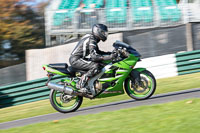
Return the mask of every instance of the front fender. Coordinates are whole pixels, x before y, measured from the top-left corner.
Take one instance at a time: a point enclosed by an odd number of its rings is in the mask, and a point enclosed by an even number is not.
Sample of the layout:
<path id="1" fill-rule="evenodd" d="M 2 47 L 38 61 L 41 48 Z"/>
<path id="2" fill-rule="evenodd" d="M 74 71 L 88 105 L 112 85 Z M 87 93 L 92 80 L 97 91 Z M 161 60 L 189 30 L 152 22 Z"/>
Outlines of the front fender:
<path id="1" fill-rule="evenodd" d="M 136 68 L 131 71 L 134 71 L 135 70 L 139 72 L 142 72 L 146 70 L 146 68 Z"/>
<path id="2" fill-rule="evenodd" d="M 135 82 L 136 79 L 138 82 L 141 80 L 140 73 L 146 70 L 146 68 L 136 68 L 132 70 L 129 77 L 127 79 L 129 78 L 133 81 Z"/>

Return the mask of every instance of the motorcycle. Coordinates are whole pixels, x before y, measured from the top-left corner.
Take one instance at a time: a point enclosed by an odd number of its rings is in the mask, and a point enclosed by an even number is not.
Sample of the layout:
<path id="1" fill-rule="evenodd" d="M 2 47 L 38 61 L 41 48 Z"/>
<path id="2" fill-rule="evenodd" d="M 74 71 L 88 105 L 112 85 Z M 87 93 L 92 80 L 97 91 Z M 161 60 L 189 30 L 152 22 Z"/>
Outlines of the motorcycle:
<path id="1" fill-rule="evenodd" d="M 87 71 L 78 70 L 73 68 L 74 67 L 69 66 L 65 63 L 43 65 L 43 69 L 48 72 L 48 80 L 46 85 L 51 89 L 49 97 L 50 98 L 50 102 L 54 109 L 62 113 L 66 113 L 75 111 L 82 105 L 83 97 L 91 99 L 100 98 L 104 98 L 124 94 L 125 92 L 132 98 L 138 100 L 142 100 L 147 99 L 153 95 L 156 89 L 156 82 L 155 78 L 152 73 L 144 68 L 135 68 L 136 62 L 140 61 L 141 55 L 133 48 L 129 45 L 123 42 L 117 41 L 113 44 L 114 50 L 113 50 L 118 56 L 117 58 L 111 61 L 102 61 L 101 64 L 102 68 L 100 73 L 93 77 L 87 82 L 85 91 L 81 92 L 76 88 L 76 84 L 80 79 L 83 74 L 87 72 Z M 61 79 L 59 83 L 55 82 L 50 82 L 53 76 L 61 75 L 67 78 Z"/>

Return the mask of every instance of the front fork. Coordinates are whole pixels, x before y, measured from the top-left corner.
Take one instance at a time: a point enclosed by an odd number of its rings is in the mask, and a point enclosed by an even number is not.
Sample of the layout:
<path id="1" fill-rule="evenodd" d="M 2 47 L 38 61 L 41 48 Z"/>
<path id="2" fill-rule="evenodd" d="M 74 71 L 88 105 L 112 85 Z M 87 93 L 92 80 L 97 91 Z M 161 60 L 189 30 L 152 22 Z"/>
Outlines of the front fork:
<path id="1" fill-rule="evenodd" d="M 137 69 L 133 69 L 131 72 L 131 76 L 130 77 L 131 81 L 135 84 L 133 85 L 137 85 L 141 86 L 140 82 L 141 84 L 141 78 L 140 74 L 141 72 L 147 70 L 144 68 L 135 68 Z"/>
<path id="2" fill-rule="evenodd" d="M 131 77 L 130 77 L 132 82 L 135 84 L 137 84 L 141 81 L 140 72 L 139 72 L 135 70 L 134 69 L 131 73 Z"/>

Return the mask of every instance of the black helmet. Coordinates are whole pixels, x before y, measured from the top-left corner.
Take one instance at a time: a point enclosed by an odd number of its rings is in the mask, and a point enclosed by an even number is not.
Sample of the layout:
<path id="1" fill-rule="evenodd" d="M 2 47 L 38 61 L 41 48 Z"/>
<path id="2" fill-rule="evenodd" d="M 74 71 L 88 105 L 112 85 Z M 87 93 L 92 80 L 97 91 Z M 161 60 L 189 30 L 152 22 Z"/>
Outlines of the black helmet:
<path id="1" fill-rule="evenodd" d="M 92 34 L 98 39 L 103 40 L 101 41 L 106 41 L 107 39 L 108 33 L 108 29 L 106 25 L 102 24 L 94 24 L 92 28 Z"/>

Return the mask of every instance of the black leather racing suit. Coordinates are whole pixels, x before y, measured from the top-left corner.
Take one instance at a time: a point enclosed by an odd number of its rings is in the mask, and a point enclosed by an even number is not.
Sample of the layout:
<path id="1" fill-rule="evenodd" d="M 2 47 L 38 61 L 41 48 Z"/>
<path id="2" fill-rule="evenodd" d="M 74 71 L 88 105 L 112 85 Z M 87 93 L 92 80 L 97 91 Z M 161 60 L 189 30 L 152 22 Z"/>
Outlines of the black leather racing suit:
<path id="1" fill-rule="evenodd" d="M 89 71 L 86 73 L 87 77 L 91 77 L 95 75 L 95 73 L 98 73 L 99 71 L 99 66 L 98 62 L 104 60 L 109 60 L 112 58 L 110 54 L 110 52 L 106 52 L 100 51 L 98 46 L 97 43 L 101 40 L 96 39 L 93 35 L 89 34 L 87 34 L 82 38 L 76 46 L 74 50 L 72 52 L 69 60 L 72 67 L 80 70 L 84 70 Z"/>

